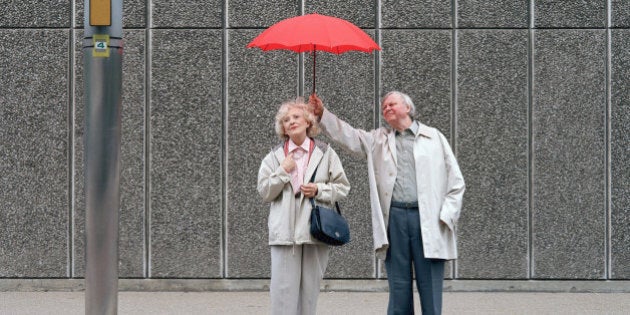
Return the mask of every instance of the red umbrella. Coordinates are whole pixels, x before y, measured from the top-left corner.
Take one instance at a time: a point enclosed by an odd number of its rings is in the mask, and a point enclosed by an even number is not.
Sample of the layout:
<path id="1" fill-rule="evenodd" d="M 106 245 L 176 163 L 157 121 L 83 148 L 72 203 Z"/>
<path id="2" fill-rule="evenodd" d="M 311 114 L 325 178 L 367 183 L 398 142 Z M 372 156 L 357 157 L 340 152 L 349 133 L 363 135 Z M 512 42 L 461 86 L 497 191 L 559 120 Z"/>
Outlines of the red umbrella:
<path id="1" fill-rule="evenodd" d="M 313 51 L 313 94 L 315 90 L 315 59 L 317 50 L 338 54 L 353 50 L 358 51 L 369 52 L 382 49 L 365 32 L 350 22 L 339 18 L 317 14 L 306 15 L 289 18 L 276 23 L 264 31 L 248 44 L 247 48 L 258 47 L 264 51 L 280 49 L 294 51 L 299 53 L 309 51 Z"/>

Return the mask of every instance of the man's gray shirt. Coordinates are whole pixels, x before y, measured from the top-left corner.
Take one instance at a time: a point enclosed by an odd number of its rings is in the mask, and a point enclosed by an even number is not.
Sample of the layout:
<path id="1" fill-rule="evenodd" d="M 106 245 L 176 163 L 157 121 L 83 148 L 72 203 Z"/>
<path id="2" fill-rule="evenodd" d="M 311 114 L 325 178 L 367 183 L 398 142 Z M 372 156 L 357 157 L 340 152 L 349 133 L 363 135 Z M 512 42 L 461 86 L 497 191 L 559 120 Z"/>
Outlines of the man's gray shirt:
<path id="1" fill-rule="evenodd" d="M 401 132 L 396 131 L 395 142 L 396 140 L 397 170 L 397 175 L 394 186 L 392 197 L 392 201 L 403 202 L 413 202 L 417 201 L 417 189 L 415 163 L 413 153 L 413 148 L 414 142 L 419 130 L 418 122 L 414 120 L 410 126 L 410 127 Z"/>

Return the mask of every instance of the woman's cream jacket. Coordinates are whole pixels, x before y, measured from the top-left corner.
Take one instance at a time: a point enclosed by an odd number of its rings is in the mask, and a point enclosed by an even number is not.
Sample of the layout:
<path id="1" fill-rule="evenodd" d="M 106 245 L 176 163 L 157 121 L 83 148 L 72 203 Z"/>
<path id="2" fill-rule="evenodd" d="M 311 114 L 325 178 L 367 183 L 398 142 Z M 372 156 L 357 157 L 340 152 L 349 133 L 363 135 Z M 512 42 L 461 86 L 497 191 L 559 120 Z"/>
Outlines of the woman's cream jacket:
<path id="1" fill-rule="evenodd" d="M 268 220 L 269 236 L 269 245 L 322 244 L 317 240 L 310 235 L 310 224 L 311 204 L 308 198 L 304 198 L 303 193 L 296 199 L 291 184 L 291 175 L 285 171 L 281 164 L 285 157 L 284 148 L 284 142 L 273 149 L 263 160 L 259 169 L 257 189 L 264 201 L 271 203 Z M 304 175 L 304 183 L 309 182 L 316 169 L 315 181 L 318 187 L 318 192 L 314 202 L 330 207 L 334 206 L 334 201 L 339 201 L 347 196 L 350 189 L 350 185 L 338 156 L 334 150 L 325 143 L 315 139 L 315 144 Z"/>

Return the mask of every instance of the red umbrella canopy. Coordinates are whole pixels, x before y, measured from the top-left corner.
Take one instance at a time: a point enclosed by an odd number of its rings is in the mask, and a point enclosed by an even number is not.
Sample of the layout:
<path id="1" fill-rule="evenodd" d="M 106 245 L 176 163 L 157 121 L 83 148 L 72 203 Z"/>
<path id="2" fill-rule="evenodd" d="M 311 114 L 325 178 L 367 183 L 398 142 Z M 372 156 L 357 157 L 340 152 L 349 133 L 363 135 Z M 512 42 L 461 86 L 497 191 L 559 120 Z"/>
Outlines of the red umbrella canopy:
<path id="1" fill-rule="evenodd" d="M 369 35 L 352 23 L 339 18 L 317 14 L 310 14 L 306 15 L 294 17 L 283 20 L 273 25 L 264 31 L 251 42 L 247 45 L 248 48 L 257 47 L 264 51 L 280 49 L 291 50 L 299 53 L 303 52 L 316 50 L 339 54 L 352 50 L 367 52 L 381 49 L 372 39 Z"/>

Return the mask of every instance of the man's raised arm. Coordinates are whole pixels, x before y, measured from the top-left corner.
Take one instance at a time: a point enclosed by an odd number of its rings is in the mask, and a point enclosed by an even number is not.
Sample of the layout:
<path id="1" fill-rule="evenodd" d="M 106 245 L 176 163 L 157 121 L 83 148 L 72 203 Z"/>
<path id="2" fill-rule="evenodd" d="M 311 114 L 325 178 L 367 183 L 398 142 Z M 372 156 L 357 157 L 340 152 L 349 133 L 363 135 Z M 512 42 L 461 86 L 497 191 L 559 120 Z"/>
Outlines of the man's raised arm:
<path id="1" fill-rule="evenodd" d="M 324 132 L 331 140 L 339 145 L 345 150 L 353 154 L 366 158 L 366 154 L 367 150 L 371 150 L 374 142 L 373 137 L 371 133 L 361 129 L 357 129 L 353 127 L 346 122 L 340 119 L 325 108 L 322 101 L 313 93 L 309 98 L 309 104 L 311 105 L 313 112 L 318 118 L 320 122 L 320 126 Z"/>

